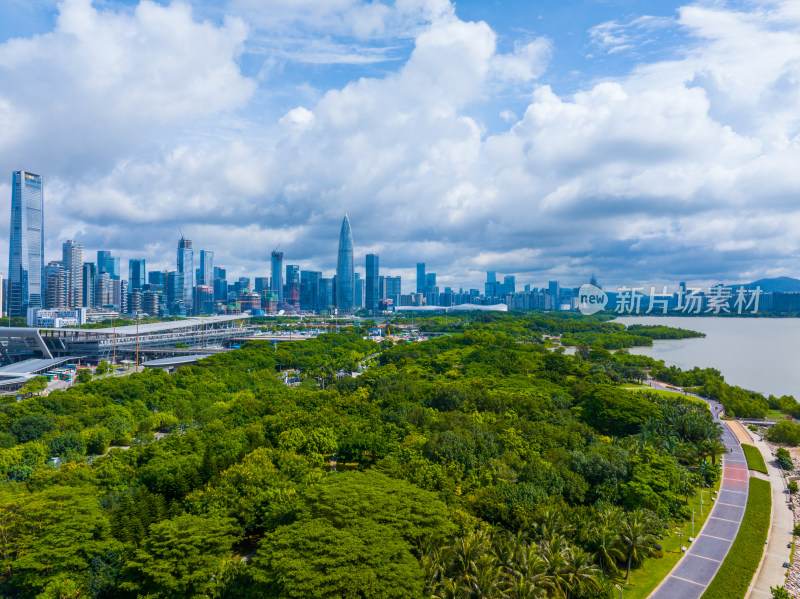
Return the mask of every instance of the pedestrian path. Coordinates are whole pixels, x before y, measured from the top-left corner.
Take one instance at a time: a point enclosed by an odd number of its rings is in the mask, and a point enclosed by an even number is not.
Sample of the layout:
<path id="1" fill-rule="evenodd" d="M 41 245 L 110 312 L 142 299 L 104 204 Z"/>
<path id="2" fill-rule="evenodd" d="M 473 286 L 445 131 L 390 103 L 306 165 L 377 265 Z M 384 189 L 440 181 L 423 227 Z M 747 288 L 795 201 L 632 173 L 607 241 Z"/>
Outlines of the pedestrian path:
<path id="1" fill-rule="evenodd" d="M 738 439 L 727 426 L 722 426 L 722 442 L 730 451 L 724 457 L 721 487 L 710 515 L 697 537 L 670 573 L 649 597 L 653 599 L 699 599 L 713 579 L 726 556 L 738 532 L 744 514 L 748 496 L 749 474 L 745 457 Z M 713 418 L 718 424 L 719 403 L 708 400 Z"/>
<path id="2" fill-rule="evenodd" d="M 793 541 L 793 512 L 787 508 L 789 496 L 783 472 L 779 467 L 776 459 L 771 453 L 769 446 L 759 438 L 754 443 L 761 453 L 767 466 L 772 492 L 772 512 L 770 532 L 762 562 L 747 596 L 754 599 L 771 598 L 770 587 L 785 585 L 787 569 L 783 565 L 789 562 L 791 550 L 790 546 Z"/>

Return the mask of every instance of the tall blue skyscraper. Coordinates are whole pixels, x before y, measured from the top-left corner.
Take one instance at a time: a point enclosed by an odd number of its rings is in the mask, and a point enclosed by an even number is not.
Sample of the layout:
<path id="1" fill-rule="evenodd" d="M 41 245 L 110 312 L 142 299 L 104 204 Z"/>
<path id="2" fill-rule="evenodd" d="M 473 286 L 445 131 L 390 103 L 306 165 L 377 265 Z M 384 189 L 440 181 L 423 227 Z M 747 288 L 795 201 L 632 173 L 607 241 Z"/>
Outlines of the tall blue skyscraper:
<path id="1" fill-rule="evenodd" d="M 342 224 L 339 241 L 336 277 L 336 305 L 339 312 L 347 314 L 352 313 L 354 304 L 354 257 L 352 236 L 349 218 L 345 214 Z"/>
<path id="2" fill-rule="evenodd" d="M 145 259 L 129 259 L 129 291 L 138 290 L 142 289 L 146 281 L 146 263 Z"/>
<path id="3" fill-rule="evenodd" d="M 192 241 L 181 237 L 178 244 L 177 265 L 177 273 L 183 276 L 183 298 L 178 298 L 183 300 L 185 305 L 189 310 L 193 305 L 194 271 Z"/>
<path id="4" fill-rule="evenodd" d="M 97 252 L 97 265 L 98 273 L 109 273 L 111 280 L 120 280 L 120 257 L 112 257 L 110 251 L 101 251 L 103 250 Z"/>
<path id="5" fill-rule="evenodd" d="M 426 278 L 426 267 L 425 263 L 417 263 L 416 267 L 417 271 L 416 283 L 417 293 L 425 293 L 427 281 Z"/>
<path id="6" fill-rule="evenodd" d="M 271 290 L 277 294 L 278 298 L 278 303 L 282 303 L 284 301 L 283 278 L 282 270 L 283 256 L 283 252 L 279 252 L 274 249 L 271 254 Z"/>
<path id="7" fill-rule="evenodd" d="M 378 301 L 380 298 L 379 275 L 379 254 L 366 254 L 366 286 L 365 291 L 364 306 L 366 310 L 375 312 L 378 308 Z"/>
<path id="8" fill-rule="evenodd" d="M 207 250 L 200 250 L 200 264 L 199 269 L 200 277 L 197 282 L 197 285 L 213 285 L 214 277 L 214 269 L 213 265 L 214 257 L 214 252 Z"/>
<path id="9" fill-rule="evenodd" d="M 43 182 L 41 176 L 24 171 L 14 171 L 12 179 L 12 192 L 10 234 L 8 302 L 8 311 L 10 316 L 26 316 L 29 307 L 36 308 L 43 307 L 43 210 Z"/>

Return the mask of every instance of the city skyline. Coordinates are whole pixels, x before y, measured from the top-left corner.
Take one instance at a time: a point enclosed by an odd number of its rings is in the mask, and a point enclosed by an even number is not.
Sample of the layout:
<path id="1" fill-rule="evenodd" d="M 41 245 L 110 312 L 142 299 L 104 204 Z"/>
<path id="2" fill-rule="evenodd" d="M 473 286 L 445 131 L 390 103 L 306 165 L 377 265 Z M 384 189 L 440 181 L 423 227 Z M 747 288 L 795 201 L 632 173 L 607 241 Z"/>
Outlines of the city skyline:
<path id="1" fill-rule="evenodd" d="M 116 296 L 145 287 L 154 274 L 174 277 L 174 285 L 181 289 L 176 291 L 186 306 L 193 306 L 198 286 L 210 286 L 213 298 L 220 295 L 215 287 L 220 272 L 222 280 L 227 280 L 227 269 L 214 266 L 214 250 L 198 249 L 195 262 L 193 241 L 182 236 L 178 241 L 174 272 L 170 271 L 171 265 L 167 262 L 164 270 L 148 272 L 144 258 L 129 258 L 127 277 L 123 276 L 120 257 L 107 250 L 98 250 L 96 263 L 83 260 L 83 246 L 72 239 L 62 242 L 62 260 L 49 262 L 42 270 L 42 286 L 46 288 L 48 276 L 57 275 L 61 280 L 64 307 L 92 306 L 96 294 Z M 515 273 L 503 273 L 503 282 L 497 281 L 497 270 L 485 270 L 485 282 L 456 287 L 437 284 L 437 273 L 428 271 L 426 262 L 415 263 L 415 279 L 406 279 L 406 289 L 402 287 L 402 276 L 392 272 L 381 271 L 379 254 L 364 254 L 363 271 L 358 269 L 349 217 L 345 214 L 340 228 L 336 270 L 331 280 L 335 292 L 330 305 L 343 305 L 343 314 L 362 307 L 371 312 L 379 309 L 379 300 L 392 299 L 398 306 L 400 296 L 416 293 L 427 297 L 428 303 L 436 306 L 441 290 L 450 290 L 454 293 L 470 293 L 487 298 L 499 298 L 518 290 Z M 274 250 L 259 272 L 249 273 L 237 279 L 250 281 L 250 289 L 258 293 L 262 290 L 274 291 L 278 304 L 284 304 L 286 285 L 290 282 L 300 288 L 300 273 L 316 273 L 322 278 L 323 271 L 301 269 L 299 265 L 284 263 L 284 253 Z M 575 273 L 563 287 L 558 280 L 521 282 L 519 289 L 543 290 L 548 295 L 559 296 L 559 289 L 576 289 L 585 282 L 599 286 L 596 274 L 592 273 L 587 279 Z M 107 273 L 109 282 L 125 280 L 126 289 L 99 291 L 83 283 L 86 277 Z M 351 281 L 349 290 L 343 290 L 336 285 L 341 271 L 347 271 Z M 671 281 L 667 288 L 672 289 L 686 289 L 686 281 Z M 40 177 L 35 201 L 44 204 Z M 12 201 L 12 216 L 17 211 L 19 194 L 15 192 Z M 13 174 L 15 183 L 20 173 L 26 173 L 32 181 L 39 175 L 16 170 Z M 163 284 L 164 291 L 171 285 L 166 278 Z M 715 281 L 712 286 L 730 282 Z M 278 284 L 274 283 L 277 272 Z M 356 291 L 355 284 L 362 286 Z M 737 281 L 744 284 L 752 281 Z M 609 291 L 616 288 L 608 285 Z M 292 301 L 299 302 L 299 296 Z"/>
<path id="2" fill-rule="evenodd" d="M 335 269 L 327 240 L 336 235 L 340 214 L 351 214 L 362 254 L 380 254 L 382 266 L 411 281 L 417 260 L 437 265 L 440 285 L 459 287 L 478 283 L 487 269 L 518 274 L 519 280 L 565 280 L 573 273 L 598 271 L 608 283 L 743 280 L 798 272 L 796 157 L 800 154 L 794 110 L 797 84 L 792 60 L 800 47 L 800 21 L 788 1 L 615 3 L 527 3 L 431 2 L 283 5 L 273 13 L 252 3 L 185 3 L 168 6 L 115 0 L 97 5 L 73 0 L 61 3 L 7 3 L 0 7 L 0 121 L 6 126 L 0 156 L 8 171 L 29 167 L 48 181 L 47 256 L 57 256 L 64 240 L 75 239 L 86 248 L 106 247 L 121 257 L 163 262 L 180 227 L 236 276 L 259 271 L 265 248 L 279 247 L 303 269 Z M 0 197 L 10 197 L 9 181 L 0 178 Z M 128 40 L 143 39 L 147 52 Z"/>

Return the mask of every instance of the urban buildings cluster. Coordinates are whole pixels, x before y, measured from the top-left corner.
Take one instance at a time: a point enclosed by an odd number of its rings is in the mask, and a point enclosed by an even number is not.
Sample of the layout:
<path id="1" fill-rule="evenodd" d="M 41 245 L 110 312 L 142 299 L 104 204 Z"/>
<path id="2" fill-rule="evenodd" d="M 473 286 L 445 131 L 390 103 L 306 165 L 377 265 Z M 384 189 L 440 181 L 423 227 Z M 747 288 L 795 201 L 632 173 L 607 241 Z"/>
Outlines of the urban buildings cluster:
<path id="1" fill-rule="evenodd" d="M 294 264 L 284 264 L 284 253 L 276 249 L 271 252 L 269 276 L 242 277 L 229 281 L 225 267 L 216 266 L 214 250 L 194 248 L 192 241 L 182 236 L 178 242 L 174 270 L 147 270 L 145 258 L 128 259 L 128 278 L 122 279 L 119 258 L 107 250 L 96 250 L 96 260 L 89 261 L 83 247 L 75 240 L 63 241 L 61 259 L 44 262 L 44 194 L 42 177 L 29 171 L 13 172 L 9 266 L 8 280 L 3 282 L 3 305 L 9 315 L 29 317 L 29 324 L 39 326 L 63 326 L 104 319 L 119 314 L 138 316 L 175 316 L 249 313 L 303 312 L 349 314 L 361 311 L 377 314 L 400 308 L 438 309 L 463 305 L 507 307 L 512 310 L 572 310 L 578 307 L 578 287 L 562 287 L 558 281 L 550 281 L 547 287 L 538 288 L 527 285 L 518 291 L 515 275 L 504 276 L 501 282 L 495 271 L 489 271 L 483 290 L 439 288 L 436 272 L 428 272 L 425 263 L 416 264 L 416 285 L 414 291 L 403 294 L 401 277 L 381 274 L 379 254 L 365 255 L 365 276 L 356 271 L 352 230 L 347 216 L 342 220 L 335 275 L 327 278 L 321 271 L 305 270 Z M 766 295 L 761 306 L 767 307 L 772 300 Z M 615 305 L 614 293 L 612 297 L 609 307 Z M 593 275 L 590 284 L 598 285 Z"/>
<path id="2" fill-rule="evenodd" d="M 353 241 L 349 218 L 345 215 L 341 228 L 335 276 L 325 277 L 321 271 L 303 270 L 297 265 L 284 263 L 284 253 L 275 249 L 270 256 L 270 276 L 244 277 L 229 282 L 225 268 L 215 265 L 213 250 L 194 248 L 191 240 L 181 237 L 178 243 L 174 270 L 147 270 L 145 258 L 128 259 L 128 278 L 121 277 L 120 257 L 107 250 L 97 250 L 95 261 L 86 260 L 88 253 L 77 240 L 63 241 L 61 259 L 46 261 L 44 255 L 44 189 L 42 176 L 31 172 L 17 171 L 13 173 L 12 188 L 9 270 L 5 307 L 9 315 L 30 317 L 31 323 L 41 326 L 63 323 L 75 324 L 85 322 L 87 318 L 96 320 L 116 314 L 163 316 L 235 313 L 249 311 L 254 314 L 287 311 L 348 314 L 361 310 L 373 313 L 391 310 L 393 306 L 449 306 L 466 303 L 501 303 L 516 296 L 514 276 L 506 276 L 502 284 L 490 272 L 484 295 L 476 289 L 456 292 L 448 287 L 440 290 L 434 272 L 427 272 L 425 263 L 417 264 L 416 292 L 403 294 L 401 277 L 381 274 L 379 254 L 367 254 L 365 258 L 365 276 L 355 271 Z"/>

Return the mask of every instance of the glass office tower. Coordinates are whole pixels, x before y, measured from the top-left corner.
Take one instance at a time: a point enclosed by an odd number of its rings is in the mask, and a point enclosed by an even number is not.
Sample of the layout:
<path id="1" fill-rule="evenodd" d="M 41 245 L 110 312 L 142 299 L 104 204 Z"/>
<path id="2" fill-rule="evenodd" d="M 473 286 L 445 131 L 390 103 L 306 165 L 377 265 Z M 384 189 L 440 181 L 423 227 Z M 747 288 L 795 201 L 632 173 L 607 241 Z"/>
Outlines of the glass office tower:
<path id="1" fill-rule="evenodd" d="M 187 309 L 190 311 L 193 305 L 194 295 L 193 291 L 194 285 L 194 276 L 195 274 L 193 262 L 193 254 L 192 241 L 181 237 L 178 244 L 177 265 L 177 273 L 182 275 L 183 292 L 182 297 L 176 299 L 182 300 Z"/>
<path id="2" fill-rule="evenodd" d="M 196 284 L 199 285 L 213 286 L 214 276 L 214 268 L 213 264 L 214 260 L 214 251 L 204 250 L 200 250 L 200 265 L 199 269 L 200 277 Z"/>
<path id="3" fill-rule="evenodd" d="M 348 314 L 353 312 L 354 300 L 354 256 L 351 229 L 348 216 L 346 214 L 342 223 L 340 235 L 338 253 L 336 277 L 337 277 L 336 288 L 336 303 L 339 313 L 343 313 Z"/>
<path id="4" fill-rule="evenodd" d="M 27 316 L 27 308 L 42 308 L 43 258 L 43 182 L 41 176 L 24 171 L 14 171 L 12 179 L 12 190 L 9 263 L 9 289 L 8 308 L 10 316 Z"/>
<path id="5" fill-rule="evenodd" d="M 146 282 L 146 263 L 145 259 L 129 259 L 129 290 L 133 291 L 138 289 L 141 290 L 144 286 Z"/>
<path id="6" fill-rule="evenodd" d="M 271 254 L 271 273 L 272 277 L 271 282 L 271 288 L 277 295 L 278 303 L 283 303 L 284 299 L 283 278 L 282 268 L 283 260 L 283 253 L 276 250 L 273 250 Z"/>
<path id="7" fill-rule="evenodd" d="M 366 254 L 366 284 L 365 291 L 364 306 L 368 311 L 375 312 L 378 308 L 378 300 L 380 299 L 379 276 L 379 254 Z"/>

